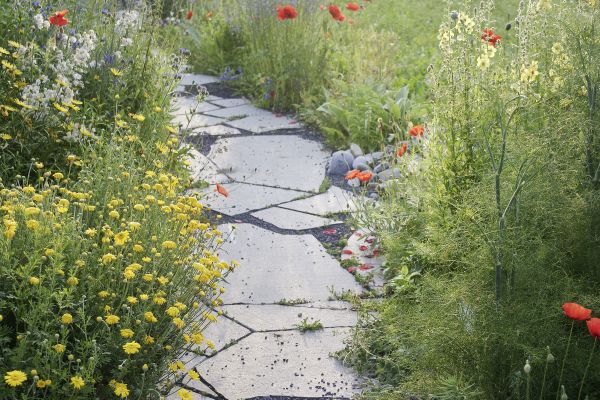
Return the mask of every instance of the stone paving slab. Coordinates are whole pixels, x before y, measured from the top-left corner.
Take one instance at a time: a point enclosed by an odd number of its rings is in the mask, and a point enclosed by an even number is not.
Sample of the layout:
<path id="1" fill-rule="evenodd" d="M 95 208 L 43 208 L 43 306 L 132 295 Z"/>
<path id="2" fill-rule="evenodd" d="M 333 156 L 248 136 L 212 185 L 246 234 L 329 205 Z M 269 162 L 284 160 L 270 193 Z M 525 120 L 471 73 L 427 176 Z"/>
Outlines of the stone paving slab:
<path id="1" fill-rule="evenodd" d="M 211 104 L 212 103 L 221 107 L 235 107 L 243 105 L 249 104 L 248 100 L 244 98 L 238 98 L 236 99 L 219 99 L 211 100 Z"/>
<path id="2" fill-rule="evenodd" d="M 192 179 L 196 182 L 201 181 L 205 181 L 211 184 L 218 183 L 223 183 L 230 182 L 231 179 L 218 171 L 217 166 L 205 156 L 196 150 L 192 149 L 188 151 L 187 159 L 190 163 L 189 167 Z"/>
<path id="3" fill-rule="evenodd" d="M 219 82 L 219 79 L 216 77 L 206 75 L 198 74 L 182 74 L 182 76 L 179 84 L 184 86 L 197 85 L 206 85 L 206 84 Z"/>
<path id="4" fill-rule="evenodd" d="M 378 254 L 379 248 L 375 243 L 370 243 L 373 239 L 368 230 L 361 229 L 353 233 L 349 238 L 341 256 L 341 260 L 355 259 L 359 267 L 354 272 L 362 275 L 373 274 L 373 282 L 376 287 L 382 287 L 384 283 L 383 272 L 382 268 L 385 260 L 382 256 Z"/>
<path id="5" fill-rule="evenodd" d="M 308 191 L 317 192 L 325 176 L 325 168 L 329 155 L 320 143 L 296 136 L 282 135 L 274 135 L 272 136 L 250 136 L 226 138 L 219 139 L 212 147 L 209 156 L 218 166 L 236 181 L 249 183 Z"/>
<path id="6" fill-rule="evenodd" d="M 257 210 L 304 196 L 305 193 L 292 190 L 261 186 L 242 183 L 230 183 L 222 185 L 229 193 L 229 197 L 225 197 L 215 192 L 213 186 L 202 191 L 206 197 L 204 202 L 215 211 L 227 215 L 232 216 L 245 213 L 250 211 Z"/>
<path id="7" fill-rule="evenodd" d="M 212 341 L 215 345 L 215 353 L 234 342 L 251 333 L 251 331 L 243 326 L 223 316 L 217 317 L 217 322 L 209 324 L 202 333 L 206 339 Z M 203 350 L 206 346 L 202 346 Z"/>
<path id="8" fill-rule="evenodd" d="M 246 130 L 258 134 L 281 129 L 299 129 L 303 126 L 294 120 L 284 116 L 279 117 L 273 114 L 269 115 L 255 115 L 240 119 L 228 122 L 227 124 L 233 127 Z"/>
<path id="9" fill-rule="evenodd" d="M 181 114 L 175 116 L 172 121 L 173 124 L 181 127 L 184 129 L 188 129 L 192 130 L 196 128 L 204 127 L 221 124 L 226 121 L 223 119 L 199 114 L 189 115 Z"/>
<path id="10" fill-rule="evenodd" d="M 325 216 L 336 213 L 355 211 L 357 206 L 356 201 L 356 196 L 349 192 L 335 186 L 331 186 L 325 193 L 303 199 L 298 200 L 280 205 L 281 208 L 289 209 L 318 215 Z"/>
<path id="11" fill-rule="evenodd" d="M 330 299 L 332 287 L 337 293 L 348 290 L 358 293 L 362 291 L 352 276 L 339 266 L 339 262 L 331 257 L 313 235 L 283 235 L 249 224 L 238 224 L 223 245 L 221 258 L 227 261 L 236 259 L 242 266 L 228 277 L 227 291 L 222 298 L 225 304 L 246 303 L 258 304 L 265 303 L 276 303 L 284 298 L 289 299 L 303 298 L 309 301 L 325 301 Z M 219 228 L 224 232 L 232 232 L 232 225 L 224 225 Z"/>
<path id="12" fill-rule="evenodd" d="M 349 334 L 349 329 L 326 329 L 321 331 L 302 333 L 294 331 L 267 333 L 256 333 L 197 366 L 198 372 L 228 399 L 243 399 L 271 394 L 278 395 L 305 397 L 350 397 L 359 392 L 360 382 L 351 371 L 338 360 L 330 357 L 329 353 L 344 349 L 344 340 Z M 186 379 L 183 384 L 206 391 L 206 387 L 200 383 Z"/>
<path id="13" fill-rule="evenodd" d="M 239 106 L 224 108 L 207 112 L 206 114 L 209 115 L 222 118 L 229 119 L 240 117 L 244 118 L 250 116 L 261 116 L 266 118 L 274 116 L 273 114 L 267 110 L 261 109 L 249 104 L 239 105 Z"/>
<path id="14" fill-rule="evenodd" d="M 215 125 L 207 127 L 202 127 L 194 129 L 190 136 L 213 136 L 234 135 L 238 135 L 242 133 L 241 131 L 235 128 L 230 127 L 223 125 Z"/>
<path id="15" fill-rule="evenodd" d="M 298 306 L 266 305 L 230 305 L 222 307 L 224 313 L 235 320 L 257 331 L 287 330 L 296 328 L 306 318 L 308 323 L 319 321 L 325 328 L 336 327 L 347 327 L 356 325 L 357 321 L 357 316 L 355 312 L 348 310 L 340 310 Z"/>
<path id="16" fill-rule="evenodd" d="M 217 110 L 221 108 L 206 101 L 202 102 L 199 102 L 196 97 L 179 96 L 181 97 L 175 97 L 172 103 L 172 110 L 171 115 L 175 116 L 178 115 L 187 114 L 202 113 L 208 111 Z"/>
<path id="17" fill-rule="evenodd" d="M 252 216 L 283 229 L 296 230 L 303 230 L 316 228 L 340 223 L 342 222 L 331 219 L 312 215 L 292 210 L 276 207 L 272 207 L 270 208 L 253 213 Z"/>

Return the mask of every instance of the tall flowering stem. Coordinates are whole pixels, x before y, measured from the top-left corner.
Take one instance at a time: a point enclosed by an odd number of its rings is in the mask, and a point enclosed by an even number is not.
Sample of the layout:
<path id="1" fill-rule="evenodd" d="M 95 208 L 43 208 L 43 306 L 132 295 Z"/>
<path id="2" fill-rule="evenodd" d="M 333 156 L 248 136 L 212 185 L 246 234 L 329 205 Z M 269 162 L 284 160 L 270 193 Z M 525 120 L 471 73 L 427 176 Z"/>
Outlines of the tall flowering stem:
<path id="1" fill-rule="evenodd" d="M 562 363 L 561 368 L 556 396 L 556 400 L 558 400 L 560 396 L 560 390 L 562 383 L 563 379 L 564 369 L 570 346 L 575 322 L 575 320 L 572 320 L 570 331 L 567 344 L 567 348 L 566 348 Z"/>
<path id="2" fill-rule="evenodd" d="M 583 376 L 578 395 L 578 400 L 580 399 L 582 394 L 585 381 L 590 367 L 598 339 L 597 336 L 594 340 L 594 344 L 591 352 L 590 353 L 586 369 Z"/>

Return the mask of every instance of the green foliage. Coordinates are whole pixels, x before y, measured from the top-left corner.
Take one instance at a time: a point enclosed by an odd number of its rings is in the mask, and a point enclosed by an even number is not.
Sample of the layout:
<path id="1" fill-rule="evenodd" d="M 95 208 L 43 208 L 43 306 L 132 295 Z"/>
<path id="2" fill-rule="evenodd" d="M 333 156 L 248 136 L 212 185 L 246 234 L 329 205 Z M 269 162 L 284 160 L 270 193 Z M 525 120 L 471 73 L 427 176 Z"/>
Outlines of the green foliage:
<path id="1" fill-rule="evenodd" d="M 321 330 L 323 329 L 323 325 L 322 324 L 319 320 L 315 320 L 311 322 L 310 323 L 308 318 L 304 318 L 301 322 L 295 325 L 297 329 L 301 332 L 309 332 Z"/>

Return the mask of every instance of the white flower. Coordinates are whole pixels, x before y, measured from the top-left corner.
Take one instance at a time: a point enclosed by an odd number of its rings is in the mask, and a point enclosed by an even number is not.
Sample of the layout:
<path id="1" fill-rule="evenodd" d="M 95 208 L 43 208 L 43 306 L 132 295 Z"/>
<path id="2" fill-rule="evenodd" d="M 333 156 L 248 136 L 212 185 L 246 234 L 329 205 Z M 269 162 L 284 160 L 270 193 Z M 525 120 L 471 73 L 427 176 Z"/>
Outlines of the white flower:
<path id="1" fill-rule="evenodd" d="M 48 21 L 44 18 L 42 14 L 36 14 L 33 19 L 36 26 L 39 30 L 45 29 L 49 29 L 50 25 L 49 21 Z"/>
<path id="2" fill-rule="evenodd" d="M 121 47 L 125 47 L 129 46 L 133 44 L 133 39 L 129 38 L 121 38 Z"/>

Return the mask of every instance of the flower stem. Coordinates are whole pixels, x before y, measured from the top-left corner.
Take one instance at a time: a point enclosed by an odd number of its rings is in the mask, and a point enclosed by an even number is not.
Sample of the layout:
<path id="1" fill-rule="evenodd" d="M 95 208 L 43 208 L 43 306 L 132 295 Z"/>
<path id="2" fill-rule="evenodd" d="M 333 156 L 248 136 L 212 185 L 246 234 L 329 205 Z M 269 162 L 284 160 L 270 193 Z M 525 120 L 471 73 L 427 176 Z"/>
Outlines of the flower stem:
<path id="1" fill-rule="evenodd" d="M 579 400 L 582 394 L 583 389 L 586 377 L 591 364 L 597 341 L 597 336 L 594 340 L 594 344 L 591 352 L 589 357 L 585 372 L 584 373 L 580 387 L 577 400 L 578 399 Z"/>
<path id="2" fill-rule="evenodd" d="M 547 373 L 549 364 L 549 363 L 548 359 L 545 364 L 545 366 L 543 378 L 540 392 L 540 396 L 539 399 L 542 400 L 543 400 L 545 384 L 546 382 Z"/>
<path id="3" fill-rule="evenodd" d="M 562 362 L 557 391 L 556 398 L 556 400 L 558 400 L 560 396 L 560 388 L 562 383 L 565 364 L 568 354 L 571 342 L 574 325 L 575 321 L 573 319 L 572 321 L 567 346 L 564 357 Z"/>

